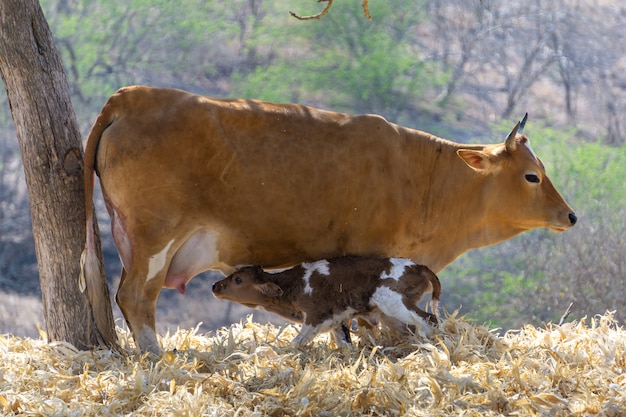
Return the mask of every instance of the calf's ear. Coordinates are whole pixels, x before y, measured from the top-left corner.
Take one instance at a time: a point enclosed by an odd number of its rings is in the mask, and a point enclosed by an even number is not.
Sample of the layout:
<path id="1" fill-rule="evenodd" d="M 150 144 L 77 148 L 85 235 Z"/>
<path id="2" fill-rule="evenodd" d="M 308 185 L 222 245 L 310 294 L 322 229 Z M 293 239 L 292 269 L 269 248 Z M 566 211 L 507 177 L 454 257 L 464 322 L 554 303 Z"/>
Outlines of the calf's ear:
<path id="1" fill-rule="evenodd" d="M 259 284 L 257 285 L 257 289 L 264 295 L 271 297 L 278 297 L 282 295 L 283 294 L 283 290 L 277 285 L 273 283 L 267 282 L 268 283 Z"/>

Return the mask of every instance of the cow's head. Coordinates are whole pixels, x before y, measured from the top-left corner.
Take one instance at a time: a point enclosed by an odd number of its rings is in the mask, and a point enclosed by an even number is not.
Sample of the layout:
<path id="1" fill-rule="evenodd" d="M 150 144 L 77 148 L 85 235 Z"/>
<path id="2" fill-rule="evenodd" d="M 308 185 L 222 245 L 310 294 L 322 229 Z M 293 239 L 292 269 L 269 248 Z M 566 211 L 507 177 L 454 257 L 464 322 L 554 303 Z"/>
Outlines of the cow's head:
<path id="1" fill-rule="evenodd" d="M 267 276 L 259 266 L 250 266 L 239 269 L 225 278 L 217 282 L 213 286 L 213 293 L 216 298 L 234 301 L 252 308 L 259 306 L 263 306 L 268 304 L 268 300 L 276 298 L 283 294 L 283 290 L 277 285 L 271 282 L 266 278 Z"/>
<path id="2" fill-rule="evenodd" d="M 522 132 L 527 118 L 526 114 L 522 120 L 518 122 L 506 139 L 504 143 L 487 146 L 481 150 L 469 149 L 461 149 L 456 152 L 470 168 L 483 175 L 486 182 L 482 192 L 482 198 L 486 207 L 490 207 L 489 211 L 491 218 L 514 229 L 521 231 L 537 228 L 547 228 L 559 232 L 567 230 L 576 223 L 577 218 L 573 210 L 563 199 L 546 174 L 544 165 L 532 150 L 529 140 Z"/>

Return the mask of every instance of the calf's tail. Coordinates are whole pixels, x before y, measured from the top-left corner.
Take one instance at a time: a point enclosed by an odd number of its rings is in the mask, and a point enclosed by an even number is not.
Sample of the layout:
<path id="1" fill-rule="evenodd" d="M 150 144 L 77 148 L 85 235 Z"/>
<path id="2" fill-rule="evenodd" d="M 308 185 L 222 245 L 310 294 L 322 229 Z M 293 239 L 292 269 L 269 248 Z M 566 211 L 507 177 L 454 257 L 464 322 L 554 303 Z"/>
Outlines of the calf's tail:
<path id="1" fill-rule="evenodd" d="M 431 308 L 434 315 L 438 317 L 439 313 L 438 306 L 441 293 L 441 285 L 439 279 L 437 275 L 431 271 L 430 274 L 430 280 L 432 288 L 431 297 Z"/>

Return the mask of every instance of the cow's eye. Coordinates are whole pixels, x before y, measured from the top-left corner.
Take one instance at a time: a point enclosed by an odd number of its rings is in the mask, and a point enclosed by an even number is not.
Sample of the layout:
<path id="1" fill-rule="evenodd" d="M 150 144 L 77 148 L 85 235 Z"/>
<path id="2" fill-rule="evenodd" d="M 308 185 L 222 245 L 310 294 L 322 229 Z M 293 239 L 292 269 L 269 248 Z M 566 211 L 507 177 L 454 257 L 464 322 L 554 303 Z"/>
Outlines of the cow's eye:
<path id="1" fill-rule="evenodd" d="M 526 173 L 525 178 L 528 182 L 535 183 L 539 183 L 540 181 L 539 177 L 537 175 L 533 174 L 527 174 Z"/>
<path id="2" fill-rule="evenodd" d="M 239 285 L 240 284 L 242 283 L 242 279 L 240 277 L 236 277 L 234 281 L 235 281 L 235 283 Z"/>

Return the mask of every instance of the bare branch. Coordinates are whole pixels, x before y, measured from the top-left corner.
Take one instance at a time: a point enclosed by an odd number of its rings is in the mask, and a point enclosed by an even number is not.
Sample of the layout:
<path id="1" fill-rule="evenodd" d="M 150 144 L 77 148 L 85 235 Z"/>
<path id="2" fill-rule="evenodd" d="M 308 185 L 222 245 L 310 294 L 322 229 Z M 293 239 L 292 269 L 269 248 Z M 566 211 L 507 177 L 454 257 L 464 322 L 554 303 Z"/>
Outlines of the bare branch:
<path id="1" fill-rule="evenodd" d="M 370 0 L 363 0 L 362 5 L 365 17 L 369 20 L 371 21 L 372 19 L 369 10 L 368 1 Z"/>
<path id="2" fill-rule="evenodd" d="M 319 13 L 315 15 L 306 16 L 302 16 L 298 15 L 293 12 L 289 12 L 292 16 L 300 20 L 306 20 L 319 19 L 328 13 L 328 12 L 332 6 L 333 0 L 318 0 L 318 3 L 324 2 L 328 3 L 326 7 Z"/>
<path id="3" fill-rule="evenodd" d="M 319 19 L 326 15 L 329 11 L 332 6 L 333 0 L 318 0 L 318 3 L 324 2 L 328 3 L 326 7 L 320 13 L 313 15 L 305 16 L 301 16 L 293 12 L 289 12 L 292 16 L 300 20 L 306 20 Z M 368 20 L 372 20 L 369 10 L 369 0 L 363 0 L 362 3 L 363 11 L 365 16 Z"/>

